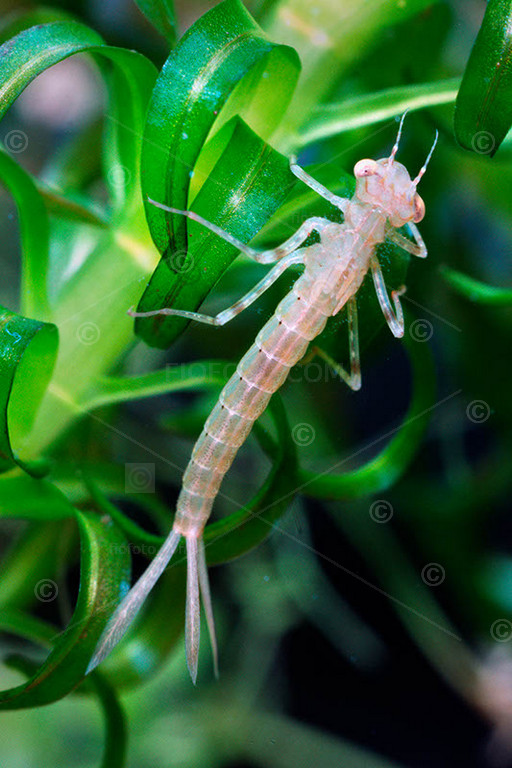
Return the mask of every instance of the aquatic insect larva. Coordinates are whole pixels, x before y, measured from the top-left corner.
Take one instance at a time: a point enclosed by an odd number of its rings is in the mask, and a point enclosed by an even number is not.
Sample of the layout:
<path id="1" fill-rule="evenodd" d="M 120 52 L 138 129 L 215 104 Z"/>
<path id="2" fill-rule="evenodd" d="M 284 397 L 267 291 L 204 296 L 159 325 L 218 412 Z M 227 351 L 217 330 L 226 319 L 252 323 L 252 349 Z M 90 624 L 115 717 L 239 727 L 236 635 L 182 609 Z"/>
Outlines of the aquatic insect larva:
<path id="1" fill-rule="evenodd" d="M 103 633 L 89 667 L 89 672 L 102 661 L 122 637 L 174 553 L 182 536 L 186 540 L 187 558 L 186 635 L 187 664 L 194 683 L 197 675 L 200 626 L 200 595 L 203 603 L 217 670 L 217 650 L 203 539 L 203 532 L 222 480 L 256 420 L 264 411 L 272 395 L 284 382 L 290 370 L 304 355 L 310 343 L 324 328 L 328 320 L 347 305 L 350 349 L 350 372 L 329 358 L 337 373 L 354 391 L 361 387 L 356 294 L 367 272 L 371 271 L 380 307 L 393 334 L 400 338 L 404 332 L 404 321 L 400 298 L 404 288 L 392 292 L 389 298 L 376 253 L 376 246 L 387 238 L 411 254 L 426 258 L 427 250 L 416 225 L 425 215 L 425 205 L 416 190 L 435 147 L 437 136 L 423 167 L 412 181 L 404 166 L 395 160 L 403 124 L 404 114 L 390 157 L 377 160 L 363 159 L 355 164 L 356 190 L 351 199 L 336 196 L 310 176 L 291 159 L 291 172 L 344 213 L 342 225 L 317 216 L 306 220 L 294 235 L 277 248 L 260 252 L 246 245 L 193 212 L 179 210 L 151 201 L 165 211 L 183 215 L 207 227 L 259 263 L 274 265 L 267 275 L 247 295 L 215 317 L 169 308 L 143 313 L 130 312 L 134 316 L 175 315 L 221 327 L 254 302 L 291 264 L 304 264 L 304 270 L 263 328 L 225 386 L 196 443 L 184 475 L 172 529 L 153 561 L 114 612 Z M 321 242 L 305 247 L 299 247 L 314 230 L 318 233 Z M 406 223 L 414 239 L 414 243 L 396 231 Z"/>

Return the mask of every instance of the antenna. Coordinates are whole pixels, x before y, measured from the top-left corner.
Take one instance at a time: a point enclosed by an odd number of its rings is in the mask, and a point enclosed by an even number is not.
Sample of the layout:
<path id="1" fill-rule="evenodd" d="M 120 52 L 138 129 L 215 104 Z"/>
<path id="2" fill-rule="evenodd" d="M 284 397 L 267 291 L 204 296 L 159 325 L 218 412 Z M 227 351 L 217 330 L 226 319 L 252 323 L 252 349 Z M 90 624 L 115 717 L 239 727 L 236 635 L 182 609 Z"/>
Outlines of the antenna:
<path id="1" fill-rule="evenodd" d="M 435 133 L 435 138 L 431 149 L 426 159 L 424 164 L 416 177 L 412 182 L 415 187 L 418 184 L 425 172 L 428 164 L 431 158 L 437 143 L 439 134 L 437 129 Z"/>
<path id="2" fill-rule="evenodd" d="M 409 110 L 406 109 L 401 118 L 398 131 L 396 140 L 391 152 L 391 154 L 389 158 L 388 165 L 392 164 L 396 154 L 398 150 L 400 140 L 402 132 L 403 123 L 406 115 Z"/>

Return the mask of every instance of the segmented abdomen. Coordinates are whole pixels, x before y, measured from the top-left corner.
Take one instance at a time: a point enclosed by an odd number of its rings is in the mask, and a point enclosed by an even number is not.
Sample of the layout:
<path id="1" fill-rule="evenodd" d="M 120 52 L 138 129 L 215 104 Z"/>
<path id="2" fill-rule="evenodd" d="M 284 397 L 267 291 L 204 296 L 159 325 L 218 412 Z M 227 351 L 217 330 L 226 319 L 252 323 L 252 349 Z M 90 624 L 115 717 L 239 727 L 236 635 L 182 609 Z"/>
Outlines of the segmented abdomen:
<path id="1" fill-rule="evenodd" d="M 200 436 L 196 443 L 183 478 L 182 488 L 178 500 L 174 529 L 185 535 L 200 534 L 210 514 L 213 503 L 223 479 L 238 451 L 250 432 L 255 421 L 265 410 L 272 394 L 283 384 L 290 370 L 304 355 L 310 341 L 318 335 L 326 324 L 327 316 L 305 299 L 300 289 L 307 287 L 303 278 L 299 278 L 288 295 L 282 300 L 273 316 L 259 333 L 254 344 L 240 361 L 235 372 L 222 390 L 218 401 L 207 420 Z"/>

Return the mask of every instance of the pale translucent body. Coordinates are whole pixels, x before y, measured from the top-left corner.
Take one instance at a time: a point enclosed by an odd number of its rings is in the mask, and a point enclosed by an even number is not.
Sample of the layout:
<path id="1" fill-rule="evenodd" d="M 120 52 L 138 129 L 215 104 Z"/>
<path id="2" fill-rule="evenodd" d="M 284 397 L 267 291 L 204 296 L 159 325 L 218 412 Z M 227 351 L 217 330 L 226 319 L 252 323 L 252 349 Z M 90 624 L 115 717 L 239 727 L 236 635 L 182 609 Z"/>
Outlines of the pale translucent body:
<path id="1" fill-rule="evenodd" d="M 111 617 L 89 666 L 90 671 L 106 656 L 123 635 L 176 549 L 181 536 L 185 537 L 187 549 L 186 649 L 189 669 L 194 682 L 197 672 L 200 620 L 200 594 L 203 600 L 217 670 L 217 651 L 202 534 L 223 479 L 256 420 L 263 413 L 272 395 L 284 382 L 290 370 L 305 354 L 311 342 L 324 328 L 329 318 L 348 305 L 351 368 L 349 372 L 319 350 L 351 388 L 359 389 L 361 382 L 359 359 L 356 294 L 367 273 L 371 270 L 380 306 L 394 336 L 401 337 L 404 331 L 403 314 L 399 298 L 404 289 L 392 292 L 390 302 L 375 251 L 376 245 L 387 237 L 410 253 L 422 257 L 428 254 L 415 224 L 424 216 L 424 204 L 416 192 L 416 186 L 424 172 L 433 148 L 416 179 L 412 180 L 404 166 L 395 161 L 403 118 L 391 157 L 377 161 L 363 160 L 355 165 L 356 191 L 352 199 L 338 197 L 323 187 L 292 161 L 291 168 L 295 175 L 344 212 L 343 225 L 319 218 L 308 219 L 284 245 L 270 251 L 258 252 L 190 211 L 180 211 L 157 204 L 166 210 L 193 218 L 209 228 L 261 263 L 277 263 L 264 279 L 244 298 L 214 318 L 191 312 L 167 309 L 142 314 L 175 314 L 215 325 L 223 325 L 254 301 L 293 263 L 303 263 L 304 271 L 278 306 L 275 313 L 258 334 L 254 344 L 240 361 L 235 372 L 225 386 L 196 443 L 184 475 L 172 530 L 154 560 Z M 298 248 L 314 229 L 319 235 L 321 242 L 304 248 Z M 414 239 L 414 243 L 395 231 L 406 223 Z"/>

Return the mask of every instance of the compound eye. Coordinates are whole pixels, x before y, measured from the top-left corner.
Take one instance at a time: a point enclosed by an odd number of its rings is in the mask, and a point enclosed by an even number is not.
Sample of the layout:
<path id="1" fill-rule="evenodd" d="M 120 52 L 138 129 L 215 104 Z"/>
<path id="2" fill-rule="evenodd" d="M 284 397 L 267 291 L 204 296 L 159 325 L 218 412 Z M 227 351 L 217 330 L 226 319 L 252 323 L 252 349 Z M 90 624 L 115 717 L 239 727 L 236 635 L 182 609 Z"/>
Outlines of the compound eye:
<path id="1" fill-rule="evenodd" d="M 377 162 L 373 160 L 369 159 L 362 159 L 355 164 L 354 169 L 354 174 L 356 178 L 361 178 L 369 176 L 374 174 L 377 172 L 378 166 Z"/>
<path id="2" fill-rule="evenodd" d="M 416 194 L 414 198 L 414 203 L 413 201 L 414 209 L 414 214 L 413 219 L 414 223 L 418 223 L 424 218 L 425 212 L 425 204 L 422 198 L 417 194 Z"/>

